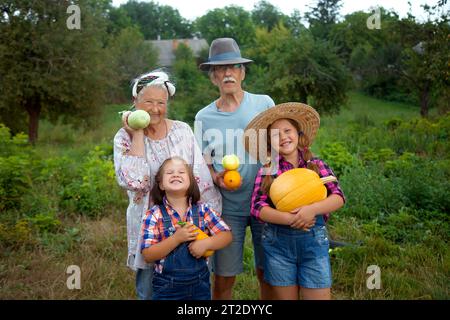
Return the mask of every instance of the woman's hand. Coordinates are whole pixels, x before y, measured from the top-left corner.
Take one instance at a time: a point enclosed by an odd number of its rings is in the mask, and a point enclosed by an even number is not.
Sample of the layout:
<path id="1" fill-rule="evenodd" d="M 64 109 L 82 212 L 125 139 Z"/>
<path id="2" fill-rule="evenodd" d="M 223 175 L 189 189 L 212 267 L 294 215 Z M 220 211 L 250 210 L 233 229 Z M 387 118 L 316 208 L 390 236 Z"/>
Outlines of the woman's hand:
<path id="1" fill-rule="evenodd" d="M 209 250 L 209 242 L 211 238 L 205 238 L 207 239 L 197 240 L 196 240 L 190 243 L 188 247 L 191 254 L 193 256 L 198 259 L 202 257 L 207 250 Z"/>
<path id="2" fill-rule="evenodd" d="M 183 227 L 177 224 L 175 227 L 176 231 L 173 236 L 176 239 L 177 243 L 181 244 L 181 243 L 195 240 L 197 236 L 197 232 L 194 232 L 196 228 L 195 225 L 187 225 Z"/>
<path id="3" fill-rule="evenodd" d="M 128 118 L 132 111 L 125 111 L 122 117 L 122 123 L 124 128 L 130 136 L 132 139 L 137 135 L 144 135 L 144 129 L 138 129 L 136 130 L 131 128 L 128 124 Z"/>
<path id="4" fill-rule="evenodd" d="M 290 212 L 295 215 L 292 220 L 290 226 L 293 228 L 298 229 L 302 229 L 305 231 L 309 231 L 309 229 L 315 225 L 316 221 L 316 214 L 317 214 L 315 210 L 312 206 L 305 206 L 298 208 Z"/>

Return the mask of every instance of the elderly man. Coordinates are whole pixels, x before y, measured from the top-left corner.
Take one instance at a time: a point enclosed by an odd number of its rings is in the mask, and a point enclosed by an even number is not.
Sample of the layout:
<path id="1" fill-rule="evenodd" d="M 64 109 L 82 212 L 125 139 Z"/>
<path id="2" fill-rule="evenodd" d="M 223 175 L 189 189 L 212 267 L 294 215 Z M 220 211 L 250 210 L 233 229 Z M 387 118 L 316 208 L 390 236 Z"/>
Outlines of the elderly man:
<path id="1" fill-rule="evenodd" d="M 213 299 L 231 299 L 236 275 L 243 271 L 243 253 L 246 230 L 250 225 L 253 242 L 256 272 L 260 285 L 260 299 L 268 299 L 270 287 L 263 281 L 263 253 L 261 243 L 261 237 L 263 225 L 250 215 L 250 207 L 252 191 L 256 174 L 259 168 L 255 161 L 250 159 L 243 146 L 243 130 L 254 117 L 274 105 L 274 101 L 268 95 L 258 95 L 244 91 L 241 86 L 246 74 L 246 65 L 253 61 L 241 57 L 240 50 L 235 40 L 231 38 L 218 38 L 211 43 L 208 61 L 200 65 L 200 69 L 208 72 L 212 83 L 219 88 L 220 97 L 198 112 L 195 119 L 195 132 L 205 158 L 209 166 L 214 183 L 219 187 L 223 198 L 223 208 L 222 217 L 231 228 L 233 235 L 233 242 L 227 247 L 219 251 L 214 255 L 212 263 L 214 275 Z M 232 190 L 223 183 L 224 169 L 222 165 L 222 157 L 227 154 L 235 154 L 239 156 L 241 165 L 238 170 L 242 178 L 240 186 Z"/>

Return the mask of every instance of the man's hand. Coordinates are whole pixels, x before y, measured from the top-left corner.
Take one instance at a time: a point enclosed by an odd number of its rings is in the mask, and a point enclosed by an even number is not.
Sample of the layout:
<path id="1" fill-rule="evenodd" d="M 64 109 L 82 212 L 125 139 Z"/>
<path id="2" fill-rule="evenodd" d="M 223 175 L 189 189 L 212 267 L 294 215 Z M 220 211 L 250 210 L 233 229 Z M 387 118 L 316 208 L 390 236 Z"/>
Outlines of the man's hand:
<path id="1" fill-rule="evenodd" d="M 242 186 L 243 182 L 242 176 L 241 178 L 240 185 L 235 188 L 230 188 L 224 184 L 224 176 L 226 172 L 227 171 L 220 171 L 222 172 L 215 173 L 214 181 L 216 185 L 220 188 L 230 191 L 234 191 L 238 189 Z"/>

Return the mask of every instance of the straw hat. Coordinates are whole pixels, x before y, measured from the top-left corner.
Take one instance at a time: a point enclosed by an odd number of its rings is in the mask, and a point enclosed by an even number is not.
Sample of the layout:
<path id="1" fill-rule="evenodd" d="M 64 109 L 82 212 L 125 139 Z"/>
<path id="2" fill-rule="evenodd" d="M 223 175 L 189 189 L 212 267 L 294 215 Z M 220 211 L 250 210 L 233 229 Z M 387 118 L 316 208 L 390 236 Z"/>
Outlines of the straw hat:
<path id="1" fill-rule="evenodd" d="M 297 122 L 301 131 L 308 137 L 311 145 L 315 137 L 320 125 L 320 117 L 316 110 L 310 106 L 302 103 L 294 102 L 289 102 L 277 105 L 257 115 L 247 126 L 244 133 L 244 143 L 245 149 L 254 159 L 258 159 L 258 146 L 262 146 L 267 147 L 267 134 L 259 134 L 259 130 L 268 128 L 271 124 L 277 120 L 286 118 L 291 119 Z M 251 138 L 253 134 L 253 141 Z"/>

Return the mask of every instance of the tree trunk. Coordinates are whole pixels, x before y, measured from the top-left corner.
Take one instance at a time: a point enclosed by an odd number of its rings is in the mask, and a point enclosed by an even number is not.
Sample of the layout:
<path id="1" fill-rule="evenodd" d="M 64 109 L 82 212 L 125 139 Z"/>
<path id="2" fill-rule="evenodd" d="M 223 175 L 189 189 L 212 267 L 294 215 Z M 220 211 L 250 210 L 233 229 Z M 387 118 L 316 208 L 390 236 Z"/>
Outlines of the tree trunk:
<path id="1" fill-rule="evenodd" d="M 28 130 L 29 142 L 34 145 L 36 142 L 38 137 L 38 133 L 39 119 L 41 108 L 40 102 L 37 100 L 30 100 L 26 102 L 26 104 L 25 108 L 28 113 L 29 117 L 29 126 Z"/>
<path id="2" fill-rule="evenodd" d="M 426 117 L 428 116 L 429 106 L 429 91 L 430 84 L 429 86 L 428 82 L 422 90 L 420 99 L 421 107 L 420 113 L 422 117 Z"/>

